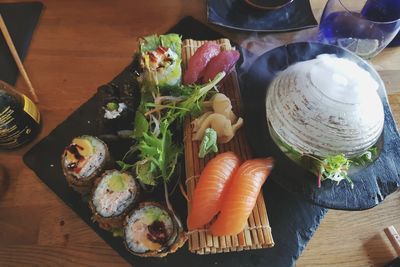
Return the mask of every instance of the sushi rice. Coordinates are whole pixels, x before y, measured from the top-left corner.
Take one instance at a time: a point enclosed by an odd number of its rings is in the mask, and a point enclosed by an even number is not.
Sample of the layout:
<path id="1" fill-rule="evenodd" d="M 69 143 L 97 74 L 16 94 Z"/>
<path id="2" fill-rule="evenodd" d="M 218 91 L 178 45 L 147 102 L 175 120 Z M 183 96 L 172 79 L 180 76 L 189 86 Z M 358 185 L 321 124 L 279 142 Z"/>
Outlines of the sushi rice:
<path id="1" fill-rule="evenodd" d="M 122 228 L 125 216 L 131 209 L 137 201 L 139 194 L 139 186 L 134 177 L 127 173 L 114 170 L 107 171 L 96 181 L 89 204 L 94 214 L 93 219 L 98 222 L 103 229 L 110 230 L 118 228 Z"/>

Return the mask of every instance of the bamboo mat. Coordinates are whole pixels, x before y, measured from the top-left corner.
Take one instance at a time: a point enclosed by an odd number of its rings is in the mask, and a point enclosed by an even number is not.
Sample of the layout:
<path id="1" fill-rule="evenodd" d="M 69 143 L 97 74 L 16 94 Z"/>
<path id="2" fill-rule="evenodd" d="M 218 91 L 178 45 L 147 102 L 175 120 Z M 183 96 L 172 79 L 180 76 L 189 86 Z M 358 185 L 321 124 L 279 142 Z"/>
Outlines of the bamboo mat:
<path id="1" fill-rule="evenodd" d="M 209 234 L 206 230 L 202 229 L 195 231 L 189 232 L 189 251 L 199 254 L 210 254 L 272 247 L 274 244 L 268 219 L 266 207 L 262 193 L 258 196 L 256 204 L 248 220 L 247 225 L 243 231 L 237 235 L 217 237 Z M 184 135 L 186 179 L 186 184 L 189 201 L 188 206 L 189 212 L 191 207 L 190 200 L 200 174 L 207 163 L 214 155 L 207 155 L 204 159 L 200 159 L 198 156 L 200 142 L 191 140 L 192 130 L 190 123 L 194 118 L 188 118 L 185 122 Z M 240 107 L 240 91 L 236 71 L 232 71 L 218 87 L 219 91 L 228 96 L 231 100 L 234 112 L 238 117 L 241 116 Z M 252 157 L 245 136 L 243 126 L 231 141 L 226 144 L 218 145 L 219 153 L 227 151 L 234 151 L 243 161 Z M 196 49 L 202 45 L 206 41 L 197 41 L 188 39 L 183 41 L 182 55 L 183 69 L 185 70 L 187 65 L 188 59 L 192 56 Z M 222 39 L 214 41 L 220 45 L 223 50 L 228 50 L 233 49 L 228 39 Z"/>

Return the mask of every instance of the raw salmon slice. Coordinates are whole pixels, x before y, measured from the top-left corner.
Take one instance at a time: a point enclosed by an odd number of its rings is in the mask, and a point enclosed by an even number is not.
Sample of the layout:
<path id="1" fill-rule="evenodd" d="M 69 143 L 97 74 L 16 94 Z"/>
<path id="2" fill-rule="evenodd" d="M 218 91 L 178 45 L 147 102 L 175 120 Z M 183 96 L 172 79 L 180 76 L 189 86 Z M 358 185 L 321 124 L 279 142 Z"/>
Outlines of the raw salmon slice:
<path id="1" fill-rule="evenodd" d="M 240 233 L 246 225 L 247 220 L 256 203 L 256 201 L 262 186 L 274 165 L 272 158 L 267 158 L 263 159 L 254 159 L 245 161 L 238 169 L 235 173 L 230 183 L 229 187 L 225 193 L 222 200 L 220 212 L 215 222 L 211 225 L 210 230 L 211 234 L 216 236 L 233 235 Z"/>
<path id="2" fill-rule="evenodd" d="M 220 53 L 220 47 L 218 44 L 211 42 L 206 42 L 196 50 L 189 60 L 187 69 L 184 75 L 184 84 L 192 84 L 198 81 L 202 76 L 207 65 L 211 59 Z"/>
<path id="3" fill-rule="evenodd" d="M 191 203 L 191 207 L 187 221 L 188 229 L 191 230 L 203 227 L 206 224 L 210 222 L 220 209 L 221 205 L 221 199 L 230 180 L 239 166 L 240 162 L 239 158 L 233 152 L 227 152 L 216 155 L 216 157 L 209 161 L 200 176 L 199 181 L 194 191 Z"/>

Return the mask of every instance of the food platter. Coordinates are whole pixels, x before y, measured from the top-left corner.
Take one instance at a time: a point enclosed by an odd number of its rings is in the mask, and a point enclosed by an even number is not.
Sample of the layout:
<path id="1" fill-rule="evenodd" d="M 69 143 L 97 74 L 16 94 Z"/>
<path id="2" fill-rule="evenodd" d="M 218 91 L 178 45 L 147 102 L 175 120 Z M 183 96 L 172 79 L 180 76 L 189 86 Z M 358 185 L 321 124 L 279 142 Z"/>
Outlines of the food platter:
<path id="1" fill-rule="evenodd" d="M 297 199 L 293 196 L 284 194 L 279 186 L 269 180 L 265 188 L 266 202 L 274 206 L 268 209 L 271 213 L 271 225 L 275 230 L 274 238 L 276 245 L 273 249 L 269 250 L 246 251 L 227 254 L 204 256 L 197 256 L 189 252 L 187 248 L 183 248 L 163 259 L 138 257 L 129 253 L 126 249 L 122 239 L 113 237 L 111 233 L 100 228 L 98 224 L 92 221 L 90 209 L 87 203 L 83 201 L 80 195 L 67 186 L 67 181 L 63 177 L 60 159 L 66 144 L 74 137 L 85 134 L 92 135 L 100 135 L 99 129 L 95 126 L 100 98 L 99 94 L 97 94 L 84 104 L 25 155 L 24 161 L 38 176 L 53 191 L 87 223 L 102 238 L 114 249 L 130 263 L 141 266 L 169 266 L 173 265 L 180 266 L 188 264 L 195 266 L 218 264 L 222 266 L 232 266 L 244 264 L 251 266 L 260 266 L 264 263 L 273 261 L 275 266 L 285 266 L 292 265 L 316 229 L 326 210 Z M 171 30 L 182 34 L 185 38 L 208 39 L 221 37 L 192 19 L 186 18 Z M 131 64 L 109 83 L 105 86 L 121 86 L 128 83 L 134 70 L 134 64 Z M 174 194 L 171 200 L 176 211 L 182 218 L 186 218 L 186 200 L 179 194 Z M 112 158 L 120 158 L 124 152 L 127 144 L 118 144 L 110 142 L 109 146 Z M 199 30 L 197 34 L 189 34 L 194 27 Z M 154 201 L 161 201 L 156 198 L 158 194 L 153 194 Z M 289 209 L 294 211 L 290 213 L 284 212 Z M 303 219 L 305 214 L 308 219 Z"/>
<path id="2" fill-rule="evenodd" d="M 267 52 L 259 57 L 251 66 L 240 75 L 240 79 L 245 109 L 246 128 L 249 141 L 255 155 L 260 156 L 273 155 L 278 159 L 278 163 L 271 177 L 276 182 L 289 191 L 302 196 L 309 201 L 326 208 L 349 210 L 361 210 L 371 208 L 383 201 L 386 196 L 400 188 L 399 167 L 396 163 L 400 161 L 400 141 L 399 134 L 388 103 L 384 85 L 378 74 L 367 62 L 339 47 L 315 43 L 295 43 L 279 47 Z M 351 175 L 354 185 L 353 190 L 349 184 L 343 182 L 337 185 L 330 181 L 325 181 L 319 189 L 313 175 L 287 158 L 271 140 L 267 124 L 265 106 L 265 99 L 268 86 L 278 73 L 294 63 L 315 58 L 316 56 L 324 53 L 335 54 L 339 57 L 347 57 L 369 72 L 379 83 L 378 93 L 384 106 L 384 130 L 380 140 L 383 145 L 379 156 L 374 162 Z"/>

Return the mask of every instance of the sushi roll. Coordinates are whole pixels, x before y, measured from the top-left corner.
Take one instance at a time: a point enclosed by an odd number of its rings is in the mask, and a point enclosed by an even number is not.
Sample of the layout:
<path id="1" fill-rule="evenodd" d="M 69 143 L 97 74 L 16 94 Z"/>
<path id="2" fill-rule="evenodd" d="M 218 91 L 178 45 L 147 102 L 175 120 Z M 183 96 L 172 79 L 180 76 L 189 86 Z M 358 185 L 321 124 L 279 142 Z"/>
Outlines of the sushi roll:
<path id="1" fill-rule="evenodd" d="M 61 163 L 64 174 L 68 183 L 73 189 L 82 194 L 89 193 L 93 184 L 94 179 L 100 175 L 111 163 L 110 156 L 107 145 L 101 140 L 95 137 L 87 135 L 83 135 L 75 138 L 72 141 L 65 149 L 62 155 Z"/>
<path id="2" fill-rule="evenodd" d="M 116 170 L 110 170 L 103 173 L 101 177 L 97 179 L 94 186 L 89 204 L 93 214 L 93 219 L 99 223 L 100 227 L 106 230 L 110 230 L 123 227 L 124 218 L 136 202 L 139 194 L 139 186 L 133 176 L 125 172 L 121 172 Z"/>
<path id="3" fill-rule="evenodd" d="M 98 108 L 99 112 L 97 121 L 98 132 L 104 140 L 117 140 L 125 137 L 124 133 L 129 131 L 131 132 L 134 127 L 133 122 L 133 118 L 135 117 L 135 113 L 140 101 L 140 88 L 137 80 L 139 74 L 133 76 L 132 71 L 139 70 L 138 56 L 136 56 L 133 63 L 131 64 L 129 69 L 124 70 L 114 81 L 106 85 L 101 86 L 98 91 Z"/>
<path id="4" fill-rule="evenodd" d="M 145 257 L 163 257 L 170 253 L 174 252 L 184 244 L 187 238 L 183 232 L 180 222 L 178 222 L 176 216 L 160 204 L 155 202 L 143 202 L 126 217 L 124 232 L 125 243 L 128 250 L 135 255 Z"/>
<path id="5" fill-rule="evenodd" d="M 177 34 L 171 34 L 156 36 L 158 35 L 152 35 L 144 37 L 139 40 L 139 49 L 141 56 L 140 63 L 143 70 L 140 77 L 142 90 L 149 91 L 159 88 L 162 93 L 171 88 L 180 85 L 182 72 L 181 67 L 181 37 Z"/>

